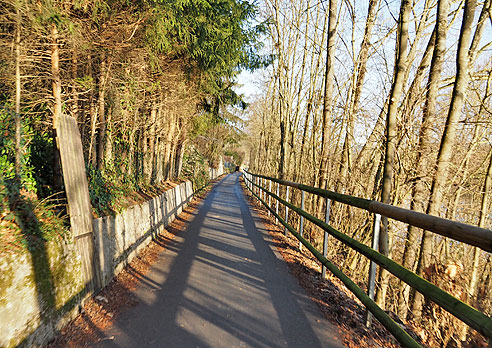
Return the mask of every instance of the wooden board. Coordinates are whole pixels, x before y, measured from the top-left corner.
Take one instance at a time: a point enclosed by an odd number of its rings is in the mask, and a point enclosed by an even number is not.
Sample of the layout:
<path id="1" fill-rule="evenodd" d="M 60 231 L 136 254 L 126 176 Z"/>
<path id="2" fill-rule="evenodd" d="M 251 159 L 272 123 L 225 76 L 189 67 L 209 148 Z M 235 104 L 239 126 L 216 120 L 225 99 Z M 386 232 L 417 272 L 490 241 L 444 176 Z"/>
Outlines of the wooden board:
<path id="1" fill-rule="evenodd" d="M 98 259 L 95 254 L 93 227 L 92 226 L 92 212 L 87 179 L 81 138 L 77 123 L 75 119 L 67 115 L 61 115 L 57 120 L 56 124 L 57 138 L 57 143 L 60 153 L 62 165 L 63 177 L 68 204 L 68 210 L 73 238 L 80 254 L 84 274 L 84 278 L 86 289 L 91 292 L 98 288 L 100 283 L 99 274 L 99 268 L 96 263 Z"/>

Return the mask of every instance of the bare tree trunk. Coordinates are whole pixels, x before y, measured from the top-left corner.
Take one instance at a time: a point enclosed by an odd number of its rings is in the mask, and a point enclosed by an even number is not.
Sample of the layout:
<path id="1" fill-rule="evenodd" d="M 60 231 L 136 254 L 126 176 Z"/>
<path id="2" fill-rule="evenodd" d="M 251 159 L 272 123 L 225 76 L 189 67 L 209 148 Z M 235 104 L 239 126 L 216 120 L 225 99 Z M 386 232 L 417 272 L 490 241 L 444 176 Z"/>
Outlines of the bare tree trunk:
<path id="1" fill-rule="evenodd" d="M 331 122 L 333 107 L 332 102 L 334 82 L 334 70 L 336 45 L 337 15 L 337 0 L 329 0 L 329 20 L 328 29 L 327 52 L 325 68 L 324 87 L 322 122 L 321 159 L 319 169 L 318 186 L 323 189 L 327 188 L 328 170 L 329 142 L 331 131 Z M 318 203 L 318 208 L 320 215 L 323 208 L 322 209 L 321 198 Z"/>
<path id="2" fill-rule="evenodd" d="M 71 65 L 72 73 L 71 80 L 72 78 L 72 86 L 71 90 L 72 94 L 71 99 L 72 97 L 72 104 L 71 111 L 72 117 L 74 117 L 77 122 L 80 122 L 79 117 L 79 97 L 76 85 L 77 74 L 78 58 L 78 53 L 76 48 L 72 49 Z"/>
<path id="3" fill-rule="evenodd" d="M 438 4 L 436 28 L 435 33 L 436 40 L 434 47 L 427 86 L 426 100 L 423 112 L 423 118 L 419 138 L 419 145 L 417 150 L 416 167 L 416 173 L 415 184 L 413 188 L 411 206 L 411 210 L 422 212 L 425 211 L 426 193 L 426 183 L 425 179 L 428 174 L 429 163 L 426 159 L 431 152 L 431 147 L 433 127 L 436 117 L 437 100 L 439 85 L 446 47 L 446 36 L 448 28 L 447 20 L 449 11 L 449 0 L 441 0 Z M 418 247 L 419 229 L 410 225 L 408 230 L 403 257 L 403 265 L 408 269 L 413 270 L 417 259 Z M 408 285 L 401 283 L 403 288 L 400 294 L 398 312 L 402 318 L 406 318 L 408 312 L 408 308 L 410 289 Z"/>
<path id="4" fill-rule="evenodd" d="M 279 114 L 280 140 L 279 146 L 280 148 L 280 155 L 277 172 L 280 179 L 284 179 L 285 174 L 286 152 L 287 141 L 286 118 L 284 111 L 286 111 L 284 106 L 285 102 L 284 78 L 284 72 L 286 69 L 286 64 L 284 60 L 283 45 L 280 28 L 280 7 L 277 0 L 274 0 L 274 23 L 277 35 L 276 42 L 276 46 L 278 57 L 278 64 L 276 72 L 276 80 L 278 80 L 279 102 L 279 108 L 278 106 Z"/>
<path id="5" fill-rule="evenodd" d="M 185 150 L 186 134 L 183 130 L 180 136 L 180 139 L 176 147 L 176 151 L 175 158 L 176 158 L 175 163 L 175 178 L 179 178 L 181 173 L 183 161 L 184 152 Z"/>
<path id="6" fill-rule="evenodd" d="M 491 152 L 488 169 L 486 174 L 482 196 L 481 208 L 480 212 L 479 227 L 487 228 L 486 223 L 487 214 L 489 213 L 489 205 L 488 198 L 491 191 L 492 185 L 492 152 Z M 481 252 L 479 248 L 475 247 L 474 250 L 474 260 L 472 268 L 472 272 L 470 282 L 468 289 L 468 294 L 469 298 L 473 298 L 476 292 L 478 283 L 478 264 L 480 252 Z"/>
<path id="7" fill-rule="evenodd" d="M 424 79 L 431 63 L 435 46 L 437 25 L 435 26 L 430 38 L 427 44 L 426 49 L 424 53 L 414 78 L 409 88 L 405 103 L 405 108 L 410 109 L 414 108 L 421 103 L 419 99 L 423 93 L 421 86 Z M 420 140 L 420 134 L 419 137 Z"/>
<path id="8" fill-rule="evenodd" d="M 21 159 L 22 155 L 21 142 L 21 125 L 22 121 L 20 113 L 21 93 L 21 78 L 20 71 L 21 49 L 21 30 L 22 20 L 21 13 L 19 8 L 20 4 L 16 1 L 16 21 L 15 44 L 15 181 L 19 184 L 21 184 Z"/>
<path id="9" fill-rule="evenodd" d="M 308 54 L 308 27 L 310 20 L 309 11 L 306 11 L 306 17 L 303 24 L 305 25 L 304 38 L 304 44 L 302 56 L 301 71 L 300 76 L 296 75 L 294 79 L 295 81 L 293 87 L 295 91 L 297 88 L 296 99 L 296 107 L 294 113 L 293 119 L 291 123 L 294 125 L 290 132 L 291 137 L 290 144 L 291 148 L 290 151 L 289 164 L 294 163 L 293 158 L 297 149 L 298 148 L 294 149 L 295 138 L 295 134 L 297 133 L 300 114 L 301 104 L 300 102 L 303 83 L 306 69 L 306 62 Z M 294 175 L 292 179 L 295 181 L 297 176 L 297 170 L 299 166 L 295 164 L 294 169 Z M 296 24 L 299 28 L 301 19 L 301 15 L 299 15 Z M 307 0 L 306 7 L 308 8 L 311 6 L 310 1 L 311 0 Z M 294 66 L 295 53 L 294 52 L 292 66 Z M 291 74 L 293 78 L 295 74 Z"/>
<path id="10" fill-rule="evenodd" d="M 145 183 L 145 176 L 144 157 L 147 150 L 146 131 L 145 124 L 142 124 L 140 128 L 137 133 L 136 140 L 137 145 L 136 154 L 136 160 L 137 164 L 136 165 L 137 169 L 136 174 L 136 178 L 140 184 Z"/>
<path id="11" fill-rule="evenodd" d="M 51 46 L 51 59 L 52 81 L 52 88 L 54 100 L 53 117 L 53 124 L 56 129 L 58 118 L 60 117 L 62 109 L 61 98 L 61 82 L 59 64 L 59 47 L 58 40 L 59 34 L 56 25 L 53 23 L 51 26 L 52 43 Z"/>
<path id="12" fill-rule="evenodd" d="M 491 149 L 488 168 L 485 177 L 483 189 L 480 213 L 478 227 L 487 228 L 486 223 L 487 216 L 489 213 L 489 204 L 488 200 L 492 187 L 492 151 Z M 478 276 L 480 256 L 481 250 L 477 247 L 473 247 L 473 260 L 470 280 L 468 288 L 467 297 L 468 301 L 474 298 L 478 288 Z M 485 100 L 489 96 L 492 78 L 492 72 L 490 72 L 488 80 L 485 95 Z M 468 329 L 468 325 L 462 325 L 461 340 L 465 342 Z M 480 115 L 485 101 L 483 100 L 478 114 Z M 477 124 L 476 129 L 479 128 Z"/>
<path id="13" fill-rule="evenodd" d="M 139 164 L 140 172 L 143 183 L 148 184 L 148 179 L 147 175 L 148 167 L 147 165 L 148 163 L 147 159 L 148 155 L 148 132 L 149 134 L 148 128 L 148 124 L 145 122 L 142 126 L 141 132 L 139 134 Z M 147 112 L 147 110 L 144 111 Z"/>
<path id="14" fill-rule="evenodd" d="M 354 136 L 354 122 L 359 110 L 361 95 L 367 69 L 366 68 L 369 57 L 369 49 L 371 45 L 370 41 L 376 17 L 376 13 L 379 5 L 379 0 L 369 0 L 368 11 L 363 39 L 361 43 L 361 47 L 355 64 L 354 75 L 354 86 L 351 95 L 351 101 L 348 110 L 348 118 L 346 128 L 346 133 L 342 151 L 342 160 L 340 166 L 338 179 L 339 183 L 346 184 L 347 182 L 347 174 L 349 173 L 351 166 L 351 156 L 352 140 Z M 355 18 L 353 18 L 353 23 L 355 22 Z"/>
<path id="15" fill-rule="evenodd" d="M 153 175 L 153 183 L 160 183 L 163 179 L 163 164 L 162 151 L 163 147 L 162 142 L 162 137 L 161 135 L 157 135 L 155 145 L 156 153 L 154 157 L 154 162 L 153 166 L 154 170 Z"/>
<path id="16" fill-rule="evenodd" d="M 169 179 L 174 179 L 176 158 L 176 150 L 178 143 L 177 145 L 177 140 L 171 144 L 171 149 L 169 161 Z"/>
<path id="17" fill-rule="evenodd" d="M 134 111 L 133 120 L 131 127 L 129 138 L 129 145 L 128 162 L 127 173 L 130 177 L 134 177 L 135 173 L 135 151 L 136 147 L 135 140 L 136 133 L 138 129 L 137 121 L 138 119 L 138 109 L 137 107 Z"/>
<path id="18" fill-rule="evenodd" d="M 96 139 L 97 125 L 97 110 L 94 101 L 94 89 L 93 86 L 89 92 L 89 96 L 88 100 L 89 104 L 90 124 L 90 136 L 88 156 L 88 160 L 92 167 L 96 167 L 97 163 Z M 88 58 L 88 72 L 90 77 L 92 77 L 92 57 L 89 53 Z"/>
<path id="19" fill-rule="evenodd" d="M 154 165 L 156 148 L 156 134 L 157 112 L 157 102 L 155 99 L 152 103 L 151 116 L 151 122 L 149 135 L 150 147 L 150 152 L 147 156 L 148 158 L 147 171 L 146 175 L 149 183 L 154 183 L 155 177 L 156 169 Z"/>
<path id="20" fill-rule="evenodd" d="M 301 147 L 299 157 L 299 164 L 296 168 L 294 179 L 296 182 L 298 177 L 301 177 L 300 181 L 303 182 L 303 177 L 302 172 L 305 172 L 304 163 L 305 151 L 308 128 L 310 124 L 310 119 L 313 112 L 316 95 L 316 87 L 318 79 L 321 62 L 321 54 L 311 56 L 310 70 L 311 74 L 308 92 L 308 97 L 305 117 L 303 131 L 301 141 Z M 321 38 L 321 45 L 323 45 L 326 35 L 327 26 L 328 22 L 326 15 L 323 22 L 323 26 Z M 317 26 L 319 22 L 320 6 L 318 6 L 316 16 L 315 23 Z M 314 39 L 316 41 L 316 35 Z"/>
<path id="21" fill-rule="evenodd" d="M 105 100 L 107 76 L 109 68 L 108 65 L 106 55 L 102 53 L 100 68 L 99 86 L 98 107 L 99 123 L 99 127 L 97 146 L 97 169 L 102 170 L 104 166 L 104 156 L 106 129 Z"/>
<path id="22" fill-rule="evenodd" d="M 53 118 L 54 136 L 56 136 L 57 123 L 62 111 L 61 94 L 61 82 L 59 64 L 59 45 L 58 41 L 59 35 L 56 25 L 52 22 L 51 27 L 51 60 L 52 82 L 52 91 L 54 99 Z M 53 159 L 53 163 L 55 175 L 55 181 L 54 185 L 57 190 L 62 190 L 63 184 L 60 155 L 57 147 L 55 144 L 54 149 L 55 155 Z M 54 142 L 56 144 L 58 140 Z"/>
<path id="23" fill-rule="evenodd" d="M 113 109 L 111 106 L 108 108 L 107 117 L 107 121 L 106 119 L 107 125 L 105 146 L 104 155 L 104 160 L 106 164 L 114 165 L 113 164 L 113 128 L 112 121 L 113 113 Z"/>
<path id="24" fill-rule="evenodd" d="M 158 183 L 163 181 L 163 167 L 164 163 L 163 154 L 163 129 L 161 128 L 166 123 L 163 117 L 162 94 L 162 90 L 159 94 L 159 102 L 157 106 L 156 105 L 157 111 L 157 119 L 160 126 L 158 130 L 156 130 L 155 139 L 155 143 L 154 147 L 156 152 L 154 156 L 154 165 L 153 163 L 154 170 L 153 175 L 154 181 Z"/>
<path id="25" fill-rule="evenodd" d="M 167 135 L 164 152 L 164 158 L 165 162 L 164 175 L 165 180 L 169 179 L 171 175 L 172 152 L 172 144 L 176 127 L 173 114 L 171 112 L 170 114 L 170 118 L 168 121 L 169 128 L 167 134 Z"/>
<path id="26" fill-rule="evenodd" d="M 374 147 L 382 141 L 379 140 L 383 137 L 384 129 L 384 115 L 387 108 L 387 102 L 382 109 L 370 134 L 358 155 L 355 162 L 360 169 L 363 170 L 363 168 L 367 162 L 366 158 L 369 158 L 372 151 L 374 151 Z"/>
<path id="27" fill-rule="evenodd" d="M 469 54 L 470 40 L 473 23 L 474 14 L 476 6 L 476 0 L 466 0 L 465 3 L 462 25 L 460 33 L 456 63 L 457 69 L 457 73 L 452 95 L 451 103 L 437 159 L 437 168 L 432 182 L 430 200 L 427 209 L 427 213 L 431 215 L 439 215 L 443 192 L 448 178 L 448 169 L 456 138 L 456 133 L 459 119 L 461 115 L 469 79 Z M 432 246 L 432 235 L 428 232 L 424 230 L 419 256 L 417 268 L 417 273 L 421 275 L 430 262 L 430 257 Z M 420 293 L 415 293 L 412 305 L 412 313 L 418 319 L 421 317 L 423 297 Z"/>
<path id="28" fill-rule="evenodd" d="M 398 108 L 403 91 L 402 92 L 407 66 L 407 57 L 408 35 L 409 17 L 412 5 L 410 0 L 402 0 L 398 28 L 398 35 L 393 85 L 390 93 L 388 110 L 386 124 L 386 146 L 385 159 L 383 173 L 383 181 L 381 201 L 390 205 L 391 201 L 392 184 L 395 158 L 396 153 L 397 119 Z M 385 309 L 385 300 L 388 283 L 388 272 L 381 268 L 380 277 L 380 285 L 376 297 L 376 301 L 381 308 Z M 383 227 L 381 230 L 379 242 L 379 250 L 383 255 L 388 255 L 389 249 L 388 222 L 387 218 L 383 218 Z"/>
<path id="29" fill-rule="evenodd" d="M 281 111 L 280 112 L 280 159 L 278 169 L 278 176 L 281 180 L 285 179 L 285 160 L 286 156 L 285 152 L 286 144 L 286 128 L 285 121 L 282 116 L 283 112 Z M 282 110 L 282 106 L 280 106 L 280 110 Z"/>
<path id="30" fill-rule="evenodd" d="M 492 21 L 492 4 L 491 0 L 485 0 L 482 8 L 481 12 L 470 47 L 469 54 L 468 52 L 470 64 L 472 64 L 475 60 L 478 52 L 478 48 L 484 31 L 486 23 L 489 19 Z"/>

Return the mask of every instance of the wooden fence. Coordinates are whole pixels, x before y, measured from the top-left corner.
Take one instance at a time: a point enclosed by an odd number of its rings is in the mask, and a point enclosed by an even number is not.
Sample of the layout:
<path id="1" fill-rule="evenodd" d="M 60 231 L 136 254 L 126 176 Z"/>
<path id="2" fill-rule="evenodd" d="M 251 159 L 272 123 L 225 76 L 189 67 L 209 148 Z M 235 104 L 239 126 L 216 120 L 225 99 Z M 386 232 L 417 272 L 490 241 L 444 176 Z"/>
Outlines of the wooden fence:
<path id="1" fill-rule="evenodd" d="M 373 300 L 373 294 L 367 294 L 326 258 L 326 243 L 323 248 L 325 253 L 318 252 L 302 235 L 302 230 L 298 232 L 288 223 L 288 209 L 292 210 L 321 228 L 325 231 L 325 235 L 329 234 L 356 251 L 362 254 L 412 287 L 459 319 L 466 323 L 492 341 L 492 319 L 484 314 L 407 269 L 375 250 L 340 232 L 328 224 L 328 218 L 323 221 L 288 202 L 288 197 L 284 200 L 279 195 L 271 192 L 266 187 L 266 180 L 283 185 L 299 189 L 303 192 L 309 192 L 325 198 L 376 213 L 376 219 L 381 215 L 401 221 L 476 246 L 488 251 L 492 251 L 492 231 L 396 207 L 378 202 L 342 194 L 301 184 L 255 174 L 246 171 L 244 176 L 247 187 L 252 193 L 275 217 L 290 232 L 328 269 L 344 283 L 364 305 L 395 337 L 405 347 L 422 347 L 382 310 Z M 273 208 L 269 197 L 286 206 L 285 220 L 278 214 L 278 204 Z M 368 289 L 374 288 L 371 278 Z M 263 187 L 260 182 L 261 178 L 265 182 Z M 265 194 L 269 196 L 268 203 Z"/>

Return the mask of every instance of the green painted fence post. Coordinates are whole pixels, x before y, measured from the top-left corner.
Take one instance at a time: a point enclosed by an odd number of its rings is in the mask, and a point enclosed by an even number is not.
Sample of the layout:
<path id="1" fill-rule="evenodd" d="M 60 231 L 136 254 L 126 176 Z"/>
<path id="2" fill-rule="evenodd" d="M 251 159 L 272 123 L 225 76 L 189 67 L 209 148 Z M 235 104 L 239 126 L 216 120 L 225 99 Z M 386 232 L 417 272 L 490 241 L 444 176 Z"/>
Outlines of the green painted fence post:
<path id="1" fill-rule="evenodd" d="M 371 300 L 374 300 L 375 294 L 375 282 L 377 266 L 375 262 L 371 260 L 370 265 L 369 277 L 368 282 L 368 295 Z M 379 239 L 381 216 L 380 214 L 375 214 L 374 219 L 373 227 L 372 246 L 374 250 L 378 251 Z M 372 314 L 368 311 L 366 311 L 366 327 L 370 327 L 372 319 Z"/>
<path id="2" fill-rule="evenodd" d="M 327 258 L 328 237 L 328 233 L 325 229 L 324 231 L 323 246 L 323 257 Z M 331 201 L 328 197 L 326 200 L 325 223 L 329 224 L 330 214 L 330 209 Z M 326 279 L 326 266 L 322 264 L 322 279 Z"/>
<path id="3" fill-rule="evenodd" d="M 285 220 L 287 224 L 288 222 L 288 214 L 289 212 L 287 204 L 285 207 Z M 286 186 L 286 202 L 288 202 L 289 198 L 289 186 Z M 287 236 L 288 234 L 288 230 L 286 226 L 284 229 L 284 235 Z"/>

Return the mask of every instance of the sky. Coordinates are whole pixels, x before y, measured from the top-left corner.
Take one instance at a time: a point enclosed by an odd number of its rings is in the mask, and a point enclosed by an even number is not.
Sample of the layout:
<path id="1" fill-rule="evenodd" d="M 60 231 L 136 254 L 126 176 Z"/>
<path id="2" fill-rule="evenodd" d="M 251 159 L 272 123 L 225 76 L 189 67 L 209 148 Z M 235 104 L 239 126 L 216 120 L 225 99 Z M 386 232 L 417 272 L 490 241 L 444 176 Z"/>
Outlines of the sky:
<path id="1" fill-rule="evenodd" d="M 243 71 L 238 77 L 238 87 L 235 88 L 236 92 L 243 95 L 246 102 L 252 103 L 255 99 L 262 91 L 262 81 L 265 70 L 258 70 L 253 72 L 247 71 Z M 375 64 L 371 62 L 369 67 L 370 71 L 366 77 L 364 92 L 369 93 L 382 87 L 387 85 L 389 81 L 381 81 L 381 72 L 376 71 L 381 62 L 379 59 Z M 393 25 L 396 17 L 398 17 L 398 11 L 400 0 L 384 1 L 379 16 L 383 19 L 383 23 L 389 26 Z M 363 23 L 367 12 L 367 4 L 363 1 L 355 1 L 357 21 Z M 394 35 L 392 35 L 392 39 L 385 42 L 384 49 L 386 57 L 385 61 L 391 64 L 394 54 Z M 454 23 L 454 28 L 450 32 L 448 40 L 448 46 L 456 45 L 458 31 L 461 23 L 461 18 Z M 492 29 L 490 25 L 486 25 L 487 28 L 482 38 L 482 42 L 481 46 L 491 41 L 492 35 Z M 448 70 L 454 68 L 454 55 L 448 56 Z M 268 37 L 265 37 L 265 43 L 264 54 L 268 53 L 270 45 Z M 485 53 L 479 60 L 490 58 L 490 53 Z M 343 61 L 345 52 L 338 52 L 337 55 Z M 475 21 L 477 21 L 481 7 L 479 6 L 475 15 Z M 259 1 L 261 7 L 264 1 Z M 452 74 L 452 71 L 447 71 L 448 74 Z"/>
<path id="2" fill-rule="evenodd" d="M 244 69 L 238 77 L 238 83 L 235 89 L 236 93 L 244 95 L 244 100 L 249 103 L 253 101 L 255 94 L 258 94 L 260 89 L 258 85 L 259 77 L 260 77 L 259 72 L 251 72 Z"/>

